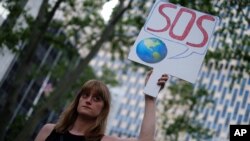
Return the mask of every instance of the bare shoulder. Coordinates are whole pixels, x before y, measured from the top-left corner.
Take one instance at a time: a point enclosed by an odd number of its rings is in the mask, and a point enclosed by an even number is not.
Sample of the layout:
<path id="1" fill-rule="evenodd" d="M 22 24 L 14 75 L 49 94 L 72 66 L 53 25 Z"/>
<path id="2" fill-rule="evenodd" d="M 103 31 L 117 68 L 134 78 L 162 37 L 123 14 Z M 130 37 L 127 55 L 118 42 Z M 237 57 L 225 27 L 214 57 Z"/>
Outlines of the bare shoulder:
<path id="1" fill-rule="evenodd" d="M 119 138 L 111 136 L 104 136 L 101 141 L 120 141 L 118 140 Z"/>
<path id="2" fill-rule="evenodd" d="M 48 123 L 46 124 L 41 128 L 40 132 L 41 132 L 45 133 L 49 135 L 51 133 L 55 126 L 55 124 Z"/>
<path id="3" fill-rule="evenodd" d="M 46 124 L 42 127 L 37 136 L 35 139 L 35 141 L 43 141 L 47 138 L 54 128 L 55 126 L 55 124 L 47 123 L 49 124 Z"/>
<path id="4" fill-rule="evenodd" d="M 55 125 L 56 124 L 48 123 L 46 124 L 41 128 L 47 131 L 52 131 L 54 129 Z"/>
<path id="5" fill-rule="evenodd" d="M 101 141 L 137 141 L 137 139 L 133 138 L 121 138 L 113 136 L 104 136 Z"/>

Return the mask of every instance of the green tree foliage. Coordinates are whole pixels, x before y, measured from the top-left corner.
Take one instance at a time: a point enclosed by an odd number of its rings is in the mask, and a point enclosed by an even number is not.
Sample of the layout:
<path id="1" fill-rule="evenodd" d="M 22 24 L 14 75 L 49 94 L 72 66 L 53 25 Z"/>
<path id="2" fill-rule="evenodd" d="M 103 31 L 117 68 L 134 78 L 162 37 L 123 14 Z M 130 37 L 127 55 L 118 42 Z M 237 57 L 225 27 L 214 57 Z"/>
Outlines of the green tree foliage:
<path id="1" fill-rule="evenodd" d="M 23 28 L 15 29 L 14 33 L 13 30 L 13 29 L 16 24 L 19 24 L 17 20 L 20 15 L 27 16 L 26 12 L 23 7 L 24 7 L 28 0 L 22 0 L 18 1 L 12 0 L 7 0 L 2 2 L 3 7 L 9 11 L 9 13 L 8 17 L 3 23 L 1 28 L 0 29 L 0 48 L 7 47 L 12 51 L 17 53 L 18 49 L 16 46 L 18 45 L 19 41 L 23 39 L 27 33 L 28 32 L 24 29 Z"/>
<path id="2" fill-rule="evenodd" d="M 15 120 L 11 126 L 10 128 L 13 130 L 9 130 L 9 131 L 6 136 L 5 139 L 5 141 L 11 141 L 13 140 L 13 136 L 14 137 L 18 134 L 25 124 L 24 125 L 25 121 L 25 116 L 19 115 L 15 118 Z"/>
<path id="3" fill-rule="evenodd" d="M 35 128 L 35 126 L 39 121 L 40 116 L 44 114 L 48 109 L 53 109 L 54 101 L 60 98 L 62 94 L 67 93 L 70 89 L 72 84 L 77 80 L 80 75 L 85 73 L 86 67 L 90 61 L 98 52 L 102 46 L 105 42 L 112 38 L 111 34 L 114 30 L 115 26 L 123 15 L 131 6 L 132 1 L 131 1 L 127 4 L 125 6 L 122 0 L 118 6 L 119 8 L 120 6 L 120 10 L 116 12 L 112 18 L 107 25 L 106 24 L 102 30 L 102 28 L 98 30 L 97 29 L 97 34 L 99 31 L 99 35 L 95 38 L 92 38 L 92 35 L 95 35 L 95 31 L 91 32 L 91 38 L 90 42 L 86 42 L 86 47 L 91 47 L 87 56 L 83 58 L 79 58 L 79 61 L 76 67 L 69 71 L 62 77 L 58 83 L 57 82 L 58 87 L 48 101 L 46 105 L 45 104 L 37 109 L 33 117 L 28 119 L 30 120 L 26 122 L 32 123 L 30 127 L 24 127 L 24 128 L 16 138 L 16 140 L 20 139 L 20 138 L 24 139 L 28 139 Z M 89 8 L 91 8 L 90 14 L 88 15 L 91 19 L 91 14 L 94 14 L 93 18 L 97 17 L 95 18 L 97 19 L 93 19 L 94 23 L 98 21 L 100 17 L 99 15 L 95 15 L 96 12 L 94 3 L 98 5 L 100 10 L 99 2 L 95 3 L 92 2 L 94 1 L 84 1 L 83 5 L 85 10 Z M 96 28 L 98 29 L 98 24 L 95 28 L 95 24 L 91 25 L 89 21 L 89 25 L 94 27 L 89 28 L 92 30 Z M 86 36 L 86 39 L 88 39 L 88 36 Z M 48 104 L 50 103 L 51 105 Z"/>
<path id="4" fill-rule="evenodd" d="M 53 95 L 48 99 L 46 104 L 44 104 L 40 107 L 35 109 L 35 116 L 38 118 L 30 118 L 29 123 L 34 123 L 32 127 L 25 127 L 22 131 L 17 138 L 27 139 L 38 122 L 40 117 L 45 114 L 48 109 L 53 111 L 54 105 L 54 101 L 58 99 L 58 98 L 62 98 L 62 94 L 70 90 L 72 83 L 67 82 L 74 82 L 78 79 L 81 74 L 85 72 L 86 66 L 90 61 L 97 53 L 101 47 L 103 43 L 109 40 L 113 36 L 110 36 L 115 26 L 124 13 L 125 11 L 129 9 L 131 5 L 132 0 L 128 4 L 124 4 L 124 1 L 121 1 L 119 5 L 120 8 L 113 17 L 114 17 L 105 27 L 100 21 L 100 17 L 96 10 L 92 10 L 96 8 L 99 10 L 103 3 L 103 1 L 94 3 L 93 1 L 84 1 L 82 9 L 81 8 L 82 13 L 76 13 L 80 16 L 74 17 L 71 16 L 69 21 L 66 20 L 62 23 L 60 28 L 64 28 L 66 32 L 67 38 L 72 39 L 75 46 L 79 49 L 83 47 L 89 49 L 89 52 L 86 57 L 80 58 L 78 64 L 68 69 L 61 79 L 58 81 L 57 85 L 58 89 L 56 89 Z M 41 38 L 49 39 L 57 42 L 50 43 L 54 45 L 60 43 L 60 41 L 45 35 L 44 29 L 42 32 L 44 32 Z M 67 17 L 67 7 L 72 13 L 70 14 L 74 15 L 74 8 L 69 7 L 65 6 L 65 17 Z M 49 17 L 41 16 L 40 18 L 46 21 L 50 20 Z M 73 1 L 70 1 L 70 6 L 76 6 L 80 4 L 74 4 Z M 40 11 L 47 11 L 46 8 L 49 9 L 49 7 L 40 7 L 46 9 L 40 9 Z M 30 68 L 32 65 L 27 64 L 27 68 Z M 19 80 L 25 81 L 24 77 Z M 84 27 L 87 22 L 88 27 Z M 31 52 L 32 52 L 36 49 L 33 48 Z M 57 5 L 60 1 L 56 1 Z M 80 12 L 77 9 L 76 12 Z M 81 15 L 85 15 L 82 18 Z M 21 83 L 19 81 L 17 84 Z M 52 8 L 52 10 L 56 8 Z M 69 31 L 73 30 L 73 32 Z M 30 59 L 26 59 L 27 61 Z M 82 40 L 87 39 L 84 41 Z M 38 43 L 39 41 L 35 42 Z"/>
<path id="5" fill-rule="evenodd" d="M 250 44 L 249 37 L 249 23 L 250 25 L 249 15 L 247 15 L 247 9 L 249 8 L 250 2 L 241 0 L 237 1 L 234 0 L 230 1 L 218 1 L 214 7 L 220 18 L 220 24 L 219 28 L 214 35 L 219 38 L 218 42 L 219 46 L 215 49 L 210 49 L 207 55 L 206 63 L 208 63 L 212 58 L 215 62 L 213 67 L 220 69 L 219 64 L 223 61 L 228 62 L 226 66 L 232 66 L 224 68 L 230 70 L 235 73 L 231 74 L 232 87 L 236 79 L 241 79 L 245 75 L 250 75 L 250 66 L 249 61 L 250 57 L 249 48 Z M 229 64 L 233 61 L 238 61 L 234 66 Z M 224 24 L 226 26 L 221 26 Z"/>
<path id="6" fill-rule="evenodd" d="M 209 94 L 204 88 L 200 88 L 194 91 L 193 86 L 189 83 L 185 82 L 181 80 L 179 80 L 174 83 L 167 88 L 171 91 L 164 96 L 164 101 L 161 101 L 164 109 L 160 113 L 162 122 L 160 124 L 163 131 L 163 135 L 166 140 L 173 141 L 177 141 L 181 139 L 181 137 L 185 137 L 185 134 L 189 134 L 192 138 L 198 140 L 211 138 L 212 132 L 208 129 L 204 128 L 202 125 L 202 118 L 199 119 L 199 108 L 207 106 L 212 104 L 214 102 L 207 97 L 212 94 Z"/>
<path id="7" fill-rule="evenodd" d="M 32 60 L 39 43 L 42 39 L 54 15 L 56 10 L 59 6 L 62 0 L 57 1 L 52 9 L 48 12 L 48 0 L 42 1 L 41 7 L 35 20 L 25 12 L 23 16 L 26 17 L 26 24 L 29 26 L 26 28 L 22 28 L 24 27 L 18 25 L 14 27 L 17 22 L 18 14 L 11 14 L 16 12 L 14 8 L 12 11 L 12 7 L 20 7 L 17 9 L 21 9 L 19 2 L 11 1 L 6 1 L 8 5 L 14 5 L 12 6 L 8 6 L 10 10 L 10 16 L 16 15 L 12 17 L 10 21 L 7 25 L 8 34 L 15 35 L 19 35 L 19 30 L 23 31 L 28 34 L 21 34 L 20 38 L 15 38 L 16 45 L 9 40 L 10 36 L 5 36 L 1 43 L 5 47 L 9 48 L 11 50 L 18 50 L 17 54 L 19 59 L 19 63 L 17 68 L 16 73 L 13 77 L 16 79 L 12 83 L 12 87 L 11 94 L 8 94 L 6 98 L 6 103 L 3 108 L 1 112 L 2 117 L 3 117 L 0 123 L 0 137 L 4 137 L 5 128 L 8 123 L 8 121 L 13 113 L 16 105 L 18 94 L 25 83 L 30 74 L 29 74 L 32 69 L 33 65 L 32 64 Z M 23 44 L 25 51 L 22 48 L 17 44 Z M 6 31 L 2 30 L 4 36 Z M 22 15 L 20 11 L 18 15 Z M 19 10 L 24 11 L 26 10 Z"/>

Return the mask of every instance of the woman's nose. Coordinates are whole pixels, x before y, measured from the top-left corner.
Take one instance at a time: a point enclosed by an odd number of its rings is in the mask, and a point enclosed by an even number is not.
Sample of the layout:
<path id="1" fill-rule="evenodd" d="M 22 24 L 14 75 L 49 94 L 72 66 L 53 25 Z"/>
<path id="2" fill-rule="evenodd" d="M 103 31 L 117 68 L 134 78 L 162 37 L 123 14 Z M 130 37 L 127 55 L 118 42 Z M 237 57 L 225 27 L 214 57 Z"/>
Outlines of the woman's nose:
<path id="1" fill-rule="evenodd" d="M 92 101 L 92 97 L 90 96 L 85 99 L 87 104 L 91 104 Z"/>

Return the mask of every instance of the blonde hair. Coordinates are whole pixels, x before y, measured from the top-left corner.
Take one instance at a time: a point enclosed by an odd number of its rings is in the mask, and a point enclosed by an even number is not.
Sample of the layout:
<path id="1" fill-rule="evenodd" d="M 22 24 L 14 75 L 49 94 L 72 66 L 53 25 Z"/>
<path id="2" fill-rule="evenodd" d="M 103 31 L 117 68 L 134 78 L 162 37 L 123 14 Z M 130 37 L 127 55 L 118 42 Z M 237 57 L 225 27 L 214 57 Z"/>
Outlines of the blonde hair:
<path id="1" fill-rule="evenodd" d="M 106 85 L 102 82 L 97 80 L 89 80 L 83 85 L 75 98 L 60 116 L 58 121 L 56 124 L 55 128 L 56 132 L 60 132 L 63 133 L 71 129 L 78 115 L 77 108 L 79 101 L 80 98 L 83 93 L 88 93 L 93 92 L 98 94 L 102 97 L 104 104 L 104 106 L 100 114 L 97 118 L 95 123 L 91 127 L 85 134 L 87 136 L 92 140 L 96 140 L 91 138 L 95 137 L 93 138 L 100 136 L 100 138 L 104 135 L 107 123 L 107 119 L 110 109 L 111 98 L 109 90 Z"/>

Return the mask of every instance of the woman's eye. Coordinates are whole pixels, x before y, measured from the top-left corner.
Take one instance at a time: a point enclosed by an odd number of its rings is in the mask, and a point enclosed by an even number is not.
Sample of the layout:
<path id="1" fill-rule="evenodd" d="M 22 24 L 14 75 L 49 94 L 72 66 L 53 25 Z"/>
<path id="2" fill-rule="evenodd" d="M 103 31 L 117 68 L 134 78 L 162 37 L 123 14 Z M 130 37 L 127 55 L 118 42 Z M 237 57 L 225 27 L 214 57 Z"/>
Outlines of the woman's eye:
<path id="1" fill-rule="evenodd" d="M 102 100 L 102 98 L 98 96 L 96 96 L 92 99 L 95 99 L 93 100 L 97 102 Z"/>

